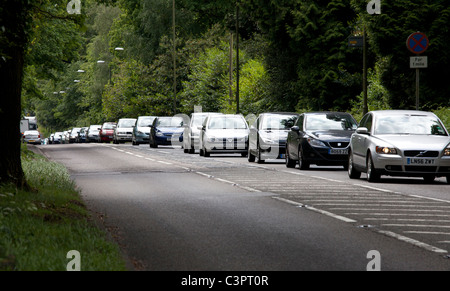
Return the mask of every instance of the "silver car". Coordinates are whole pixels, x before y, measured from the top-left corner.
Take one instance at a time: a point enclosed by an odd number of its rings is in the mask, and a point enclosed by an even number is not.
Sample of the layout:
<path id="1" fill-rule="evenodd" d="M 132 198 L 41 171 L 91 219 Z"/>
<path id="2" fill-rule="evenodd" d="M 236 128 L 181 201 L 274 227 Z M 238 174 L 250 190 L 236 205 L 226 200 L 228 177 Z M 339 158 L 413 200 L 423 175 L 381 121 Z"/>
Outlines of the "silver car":
<path id="1" fill-rule="evenodd" d="M 266 159 L 285 159 L 287 137 L 290 129 L 294 124 L 299 115 L 296 113 L 261 113 L 250 127 L 248 155 L 248 161 L 253 162 L 257 159 L 257 163 L 264 163 Z"/>
<path id="2" fill-rule="evenodd" d="M 419 177 L 423 177 L 426 182 L 432 182 L 437 177 L 445 177 L 450 185 L 450 137 L 444 125 L 435 114 L 429 112 L 401 110 L 387 110 L 385 111 L 373 111 L 366 114 L 361 121 L 358 128 L 351 138 L 351 146 L 349 156 L 348 176 L 353 179 L 359 178 L 362 172 L 366 172 L 368 181 L 375 182 L 379 180 L 381 175 Z"/>
<path id="3" fill-rule="evenodd" d="M 200 141 L 201 146 L 200 151 L 201 156 L 209 157 L 211 153 L 241 153 L 242 156 L 246 156 L 248 152 L 248 140 L 249 130 L 248 125 L 244 117 L 239 114 L 225 114 L 223 115 L 211 115 L 206 118 L 201 128 Z"/>
<path id="4" fill-rule="evenodd" d="M 23 135 L 23 143 L 36 144 L 41 144 L 41 136 L 39 131 L 37 130 L 27 130 L 29 131 L 25 131 Z"/>
<path id="5" fill-rule="evenodd" d="M 200 133 L 200 129 L 206 117 L 212 114 L 222 114 L 220 113 L 195 112 L 197 113 L 192 113 L 189 124 L 185 126 L 183 137 L 183 145 L 184 153 L 194 154 L 196 149 L 200 149 L 199 138 Z"/>

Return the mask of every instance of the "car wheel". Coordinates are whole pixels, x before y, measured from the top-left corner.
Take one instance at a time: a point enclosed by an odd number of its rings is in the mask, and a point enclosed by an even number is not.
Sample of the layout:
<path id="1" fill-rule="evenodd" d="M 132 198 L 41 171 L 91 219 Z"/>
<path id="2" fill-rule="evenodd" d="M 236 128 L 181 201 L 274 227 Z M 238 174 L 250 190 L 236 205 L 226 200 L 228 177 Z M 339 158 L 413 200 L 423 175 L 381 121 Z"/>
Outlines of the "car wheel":
<path id="1" fill-rule="evenodd" d="M 300 170 L 305 170 L 309 169 L 310 165 L 310 164 L 306 162 L 301 148 L 299 148 L 298 155 L 298 161 Z"/>
<path id="2" fill-rule="evenodd" d="M 251 152 L 249 148 L 248 150 L 248 161 L 251 162 L 255 162 L 255 158 L 256 158 Z"/>
<path id="3" fill-rule="evenodd" d="M 261 151 L 262 150 L 258 149 L 258 158 L 257 163 L 260 164 L 265 163 L 265 159 L 264 161 L 261 157 Z"/>
<path id="4" fill-rule="evenodd" d="M 361 175 L 361 172 L 357 171 L 354 167 L 353 162 L 353 156 L 351 152 L 349 153 L 348 164 L 348 175 L 350 179 L 359 179 Z"/>
<path id="5" fill-rule="evenodd" d="M 203 150 L 203 156 L 206 157 L 210 157 L 210 153 L 206 151 L 208 150 L 204 149 Z"/>
<path id="6" fill-rule="evenodd" d="M 446 179 L 447 184 L 450 184 L 450 175 L 448 175 L 447 174 Z"/>
<path id="7" fill-rule="evenodd" d="M 296 161 L 291 159 L 288 151 L 287 147 L 286 145 L 285 161 L 286 167 L 289 168 L 295 168 L 296 164 Z"/>
<path id="8" fill-rule="evenodd" d="M 427 183 L 433 183 L 436 177 L 433 175 L 427 175 L 423 176 L 423 178 L 426 184 Z"/>
<path id="9" fill-rule="evenodd" d="M 377 182 L 379 181 L 381 176 L 378 172 L 374 167 L 372 158 L 370 154 L 370 152 L 367 159 L 367 173 L 366 171 L 367 176 L 367 180 L 370 182 Z"/>

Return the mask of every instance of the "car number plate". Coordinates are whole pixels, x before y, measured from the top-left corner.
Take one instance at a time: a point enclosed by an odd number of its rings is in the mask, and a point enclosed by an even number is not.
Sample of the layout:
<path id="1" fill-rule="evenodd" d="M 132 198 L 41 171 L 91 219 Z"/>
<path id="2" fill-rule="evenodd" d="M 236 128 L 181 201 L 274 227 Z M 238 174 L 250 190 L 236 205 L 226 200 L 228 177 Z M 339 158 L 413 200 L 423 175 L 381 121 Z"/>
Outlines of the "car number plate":
<path id="1" fill-rule="evenodd" d="M 433 165 L 435 164 L 435 160 L 433 159 L 414 158 L 407 158 L 407 164 L 410 165 Z"/>
<path id="2" fill-rule="evenodd" d="M 329 149 L 329 154 L 332 155 L 347 155 L 348 153 L 348 149 Z"/>

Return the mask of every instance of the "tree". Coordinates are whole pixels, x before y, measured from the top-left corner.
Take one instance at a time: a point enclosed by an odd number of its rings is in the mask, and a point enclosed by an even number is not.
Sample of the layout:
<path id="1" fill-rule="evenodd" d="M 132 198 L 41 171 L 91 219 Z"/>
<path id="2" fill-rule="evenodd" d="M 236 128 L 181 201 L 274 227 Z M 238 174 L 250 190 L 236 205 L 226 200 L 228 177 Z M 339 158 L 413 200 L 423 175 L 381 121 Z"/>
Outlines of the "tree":
<path id="1" fill-rule="evenodd" d="M 27 33 L 30 28 L 31 14 L 32 6 L 29 1 L 24 0 L 20 1 L 9 0 L 5 0 L 0 8 L 0 88 L 2 88 L 3 99 L 0 103 L 0 122 L 4 127 L 3 135 L 4 139 L 0 146 L 0 184 L 11 183 L 19 187 L 26 187 L 26 183 L 20 160 L 20 131 L 19 127 L 21 116 L 21 92 L 23 73 L 24 58 L 28 37 Z"/>
<path id="2" fill-rule="evenodd" d="M 58 2 L 45 0 L 36 1 L 20 0 L 4 0 L 0 8 L 0 86 L 2 89 L 3 99 L 0 105 L 0 121 L 4 128 L 3 134 L 4 140 L 0 146 L 0 184 L 10 183 L 22 188 L 28 188 L 21 164 L 20 153 L 20 134 L 19 126 L 22 112 L 21 105 L 21 98 L 24 68 L 28 54 L 28 49 L 31 49 L 30 44 L 31 37 L 36 30 L 34 21 L 36 17 L 62 19 L 75 19 L 65 12 L 66 5 L 63 0 Z"/>

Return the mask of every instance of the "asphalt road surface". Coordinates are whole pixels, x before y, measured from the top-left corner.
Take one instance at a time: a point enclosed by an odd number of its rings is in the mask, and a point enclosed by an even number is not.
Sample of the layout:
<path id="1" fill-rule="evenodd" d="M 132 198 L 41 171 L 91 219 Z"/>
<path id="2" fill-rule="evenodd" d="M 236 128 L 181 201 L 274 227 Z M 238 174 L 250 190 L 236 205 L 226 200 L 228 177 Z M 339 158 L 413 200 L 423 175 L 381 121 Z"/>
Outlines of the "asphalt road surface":
<path id="1" fill-rule="evenodd" d="M 148 145 L 134 146 L 127 144 L 70 144 L 66 145 L 42 145 L 36 147 L 50 159 L 63 164 L 68 168 L 90 210 L 101 219 L 120 244 L 135 270 L 182 271 L 300 271 L 309 270 L 364 271 L 368 269 L 393 270 L 450 270 L 450 203 L 449 186 L 440 179 L 429 185 L 419 179 L 383 178 L 382 183 L 370 184 L 363 179 L 350 181 L 342 167 L 314 167 L 308 171 L 286 168 L 282 161 L 270 161 L 263 164 L 250 163 L 239 155 L 213 155 L 209 158 L 184 153 L 180 148 L 162 147 L 152 150 Z"/>

